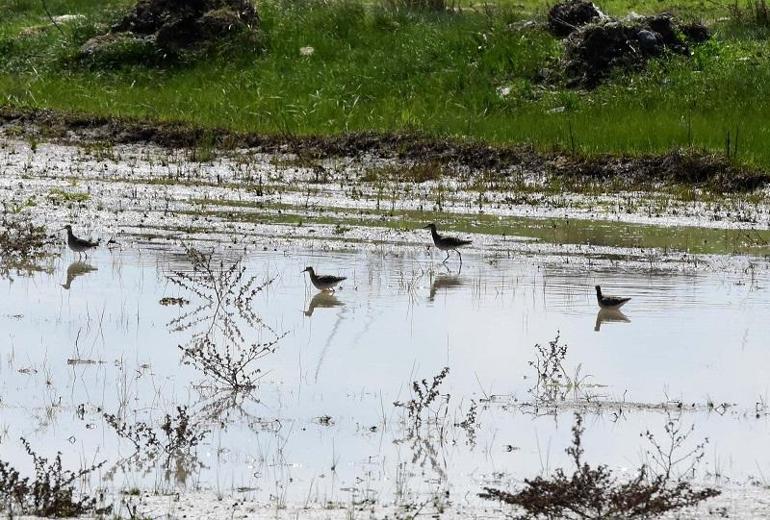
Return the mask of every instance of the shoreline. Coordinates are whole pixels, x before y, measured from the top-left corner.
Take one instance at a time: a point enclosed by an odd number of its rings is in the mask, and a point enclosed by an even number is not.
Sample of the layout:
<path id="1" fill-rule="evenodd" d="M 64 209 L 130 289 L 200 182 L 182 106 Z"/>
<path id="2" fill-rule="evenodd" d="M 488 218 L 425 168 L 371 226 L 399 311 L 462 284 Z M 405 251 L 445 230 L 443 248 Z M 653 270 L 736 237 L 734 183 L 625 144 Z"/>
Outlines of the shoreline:
<path id="1" fill-rule="evenodd" d="M 258 153 L 279 154 L 289 153 L 308 161 L 325 158 L 362 156 L 455 166 L 478 171 L 509 171 L 514 169 L 527 174 L 542 174 L 567 184 L 591 183 L 600 188 L 622 187 L 633 190 L 655 191 L 661 186 L 684 186 L 726 193 L 748 193 L 762 188 L 770 184 L 770 172 L 731 161 L 719 154 L 693 149 L 676 148 L 662 154 L 605 154 L 585 155 L 564 150 L 540 151 L 529 145 L 496 144 L 466 139 L 433 137 L 419 134 L 357 133 L 324 136 L 274 135 L 236 132 L 221 128 L 205 128 L 181 122 L 146 120 L 70 114 L 49 110 L 21 110 L 0 106 L 0 127 L 15 129 L 19 136 L 38 136 L 44 139 L 58 139 L 64 142 L 93 141 L 112 144 L 150 144 L 166 148 L 198 148 L 226 150 L 245 149 Z"/>

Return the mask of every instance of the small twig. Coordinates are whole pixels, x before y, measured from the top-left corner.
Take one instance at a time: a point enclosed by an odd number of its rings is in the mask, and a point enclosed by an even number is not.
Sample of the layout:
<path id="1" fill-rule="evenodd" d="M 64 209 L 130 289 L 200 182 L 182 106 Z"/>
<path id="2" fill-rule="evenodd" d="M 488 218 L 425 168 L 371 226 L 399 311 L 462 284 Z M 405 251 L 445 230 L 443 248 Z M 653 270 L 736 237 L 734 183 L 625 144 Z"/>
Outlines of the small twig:
<path id="1" fill-rule="evenodd" d="M 41 0 L 41 3 L 46 14 L 51 22 L 61 34 L 62 36 L 66 37 L 65 33 L 61 27 L 54 18 L 51 13 L 47 5 L 46 0 Z"/>

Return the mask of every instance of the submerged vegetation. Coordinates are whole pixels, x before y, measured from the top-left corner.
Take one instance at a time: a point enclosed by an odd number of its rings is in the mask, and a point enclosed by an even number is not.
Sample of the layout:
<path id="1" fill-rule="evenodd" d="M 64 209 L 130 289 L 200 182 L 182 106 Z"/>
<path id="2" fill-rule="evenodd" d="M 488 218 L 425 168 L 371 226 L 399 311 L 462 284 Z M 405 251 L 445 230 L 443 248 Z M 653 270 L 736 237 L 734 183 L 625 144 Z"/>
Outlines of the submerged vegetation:
<path id="1" fill-rule="evenodd" d="M 0 217 L 0 278 L 9 277 L 15 274 L 30 274 L 44 269 L 42 262 L 50 253 L 50 248 L 52 241 L 45 228 L 34 224 L 23 215 L 12 213 L 3 213 Z"/>
<path id="2" fill-rule="evenodd" d="M 22 477 L 16 469 L 8 463 L 0 460 L 0 511 L 10 518 L 21 515 L 35 515 L 43 517 L 74 517 L 92 513 L 104 514 L 109 512 L 111 508 L 101 509 L 97 508 L 97 499 L 76 491 L 75 487 L 83 478 L 103 466 L 106 462 L 98 463 L 77 471 L 63 469 L 62 454 L 58 453 L 52 462 L 36 453 L 26 439 L 22 438 L 21 442 L 27 454 L 34 460 L 34 478 Z"/>
<path id="3" fill-rule="evenodd" d="M 651 476 L 647 465 L 642 465 L 636 471 L 636 475 L 629 480 L 620 482 L 611 469 L 604 465 L 592 466 L 583 459 L 582 437 L 584 432 L 582 416 L 576 413 L 571 445 L 565 450 L 576 468 L 572 475 L 568 475 L 560 467 L 548 478 L 540 476 L 525 480 L 523 489 L 513 493 L 488 487 L 479 495 L 483 498 L 497 500 L 515 506 L 526 512 L 518 518 L 527 519 L 567 519 L 578 520 L 623 518 L 628 519 L 655 517 L 668 512 L 694 505 L 721 493 L 713 488 L 695 489 L 687 480 L 672 477 L 669 467 L 665 473 Z M 698 455 L 687 454 L 697 459 Z"/>
<path id="4" fill-rule="evenodd" d="M 189 475 L 198 470 L 203 466 L 197 455 L 196 449 L 210 432 L 203 421 L 190 415 L 186 406 L 177 406 L 176 413 L 172 415 L 167 413 L 158 427 L 150 423 L 139 421 L 130 424 L 117 415 L 104 413 L 103 418 L 119 437 L 132 443 L 135 451 L 128 457 L 119 461 L 110 471 L 111 473 L 119 469 L 135 468 L 146 472 L 158 466 L 164 471 L 166 480 L 184 483 Z"/>
<path id="5" fill-rule="evenodd" d="M 276 350 L 282 335 L 277 334 L 264 324 L 252 307 L 254 296 L 272 283 L 273 279 L 268 279 L 258 284 L 256 276 L 246 276 L 246 268 L 239 259 L 226 265 L 224 259 L 217 259 L 211 254 L 188 248 L 187 255 L 192 267 L 190 271 L 175 271 L 167 280 L 199 299 L 197 307 L 173 320 L 169 325 L 172 330 L 189 332 L 191 338 L 179 347 L 184 356 L 184 362 L 200 369 L 204 375 L 213 379 L 216 388 L 236 392 L 254 389 L 263 370 L 254 363 Z M 250 335 L 264 330 L 271 336 L 268 340 L 252 341 Z"/>

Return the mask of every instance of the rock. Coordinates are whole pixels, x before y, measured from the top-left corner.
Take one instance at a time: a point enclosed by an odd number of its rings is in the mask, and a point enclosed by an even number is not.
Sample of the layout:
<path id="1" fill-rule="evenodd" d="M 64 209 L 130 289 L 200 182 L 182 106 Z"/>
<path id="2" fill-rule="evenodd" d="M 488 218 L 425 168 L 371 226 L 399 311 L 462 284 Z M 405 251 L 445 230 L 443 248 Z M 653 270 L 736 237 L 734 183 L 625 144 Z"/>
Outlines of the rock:
<path id="1" fill-rule="evenodd" d="M 606 18 L 596 5 L 589 1 L 585 0 L 568 0 L 555 5 L 549 10 L 548 17 L 548 27 L 550 32 L 556 36 L 561 37 L 566 37 L 576 30 L 591 23 L 597 22 Z"/>
<path id="2" fill-rule="evenodd" d="M 643 29 L 636 34 L 636 36 L 642 50 L 650 54 L 658 54 L 662 48 L 662 37 L 657 33 L 649 30 Z"/>

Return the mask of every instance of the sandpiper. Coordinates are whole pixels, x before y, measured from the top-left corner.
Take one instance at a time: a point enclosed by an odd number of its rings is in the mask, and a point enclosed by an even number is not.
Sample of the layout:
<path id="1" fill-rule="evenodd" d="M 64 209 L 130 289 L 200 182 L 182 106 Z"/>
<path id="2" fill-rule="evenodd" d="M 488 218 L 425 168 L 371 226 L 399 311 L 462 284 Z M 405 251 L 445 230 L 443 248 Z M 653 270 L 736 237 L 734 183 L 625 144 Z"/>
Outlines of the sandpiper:
<path id="1" fill-rule="evenodd" d="M 69 224 L 60 229 L 67 230 L 67 244 L 69 248 L 80 256 L 84 252 L 87 259 L 87 251 L 98 246 L 99 242 L 94 242 L 76 237 L 73 232 L 71 226 Z"/>
<path id="2" fill-rule="evenodd" d="M 595 287 L 597 296 L 597 300 L 599 305 L 601 309 L 618 309 L 628 302 L 632 298 L 623 298 L 612 296 L 606 296 L 602 294 L 601 286 L 597 285 Z"/>
<path id="3" fill-rule="evenodd" d="M 339 283 L 347 279 L 345 277 L 341 277 L 329 275 L 320 276 L 315 273 L 312 267 L 308 266 L 301 272 L 308 272 L 312 283 L 316 288 L 322 291 L 330 291 L 334 292 L 334 287 Z"/>
<path id="4" fill-rule="evenodd" d="M 462 265 L 462 256 L 458 248 L 471 244 L 471 240 L 465 240 L 454 237 L 440 235 L 437 231 L 436 225 L 432 223 L 425 226 L 423 229 L 430 229 L 434 244 L 440 251 L 447 251 L 447 255 L 443 262 L 444 264 L 449 259 L 451 250 L 457 252 Z"/>

